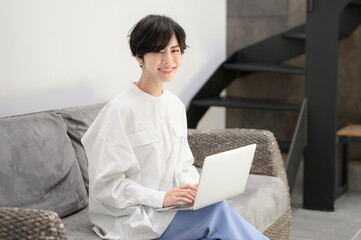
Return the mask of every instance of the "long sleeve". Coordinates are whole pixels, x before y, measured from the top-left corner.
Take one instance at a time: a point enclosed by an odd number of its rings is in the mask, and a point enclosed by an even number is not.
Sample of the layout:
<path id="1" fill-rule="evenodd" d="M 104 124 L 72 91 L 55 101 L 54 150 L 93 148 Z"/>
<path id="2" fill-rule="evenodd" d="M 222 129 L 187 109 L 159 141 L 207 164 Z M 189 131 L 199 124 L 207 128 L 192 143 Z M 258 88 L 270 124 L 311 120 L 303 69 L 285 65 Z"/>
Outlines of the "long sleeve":
<path id="1" fill-rule="evenodd" d="M 161 207 L 163 203 L 165 192 L 152 189 L 140 185 L 140 180 L 135 177 L 131 180 L 132 172 L 140 170 L 137 158 L 135 155 L 128 137 L 124 130 L 123 121 L 128 116 L 122 116 L 121 111 L 112 105 L 104 109 L 83 138 L 82 140 L 88 159 L 89 165 L 90 191 L 93 197 L 104 204 L 118 209 L 122 209 L 139 204 L 155 207 Z"/>
<path id="2" fill-rule="evenodd" d="M 187 136 L 187 125 L 185 107 L 183 107 L 183 111 L 182 116 L 183 119 L 181 129 L 175 131 L 181 136 L 180 151 L 180 163 L 178 166 L 178 170 L 176 176 L 178 181 L 181 185 L 186 184 L 191 184 L 193 185 L 199 182 L 199 176 L 198 172 L 194 166 L 193 164 L 194 162 L 194 158 L 188 143 Z"/>

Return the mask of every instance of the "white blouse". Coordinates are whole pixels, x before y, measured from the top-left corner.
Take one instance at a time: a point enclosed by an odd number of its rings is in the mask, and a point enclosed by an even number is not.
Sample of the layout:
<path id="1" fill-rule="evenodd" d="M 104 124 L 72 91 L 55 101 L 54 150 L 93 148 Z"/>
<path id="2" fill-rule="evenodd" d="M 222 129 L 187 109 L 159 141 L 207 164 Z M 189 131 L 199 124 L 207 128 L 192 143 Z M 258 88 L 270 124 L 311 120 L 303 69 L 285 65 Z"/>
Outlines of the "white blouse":
<path id="1" fill-rule="evenodd" d="M 194 184 L 199 181 L 199 175 L 193 164 L 194 160 L 187 139 L 187 127 L 185 105 L 174 95 L 165 89 L 160 97 L 155 97 L 140 90 L 134 83 L 127 90 L 110 102 L 103 108 L 82 139 L 89 164 L 89 216 L 95 226 L 93 229 L 100 237 L 108 239 L 151 239 L 159 237 L 165 230 L 175 215 L 176 211 L 154 212 L 153 207 L 162 207 L 165 193 L 176 186 L 189 183 Z"/>

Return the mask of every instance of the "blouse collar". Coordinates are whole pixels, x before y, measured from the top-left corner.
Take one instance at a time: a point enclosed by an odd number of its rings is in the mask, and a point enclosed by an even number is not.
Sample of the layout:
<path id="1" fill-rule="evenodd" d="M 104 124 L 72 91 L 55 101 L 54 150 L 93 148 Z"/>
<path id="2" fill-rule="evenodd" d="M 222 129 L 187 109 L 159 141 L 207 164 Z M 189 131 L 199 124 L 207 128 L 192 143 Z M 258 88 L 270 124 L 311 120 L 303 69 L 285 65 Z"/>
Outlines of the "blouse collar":
<path id="1" fill-rule="evenodd" d="M 153 101 L 157 101 L 163 98 L 164 98 L 165 93 L 165 89 L 164 88 L 161 95 L 157 97 L 149 94 L 141 90 L 136 84 L 136 82 L 132 82 L 131 87 L 132 90 L 138 95 L 148 100 Z"/>

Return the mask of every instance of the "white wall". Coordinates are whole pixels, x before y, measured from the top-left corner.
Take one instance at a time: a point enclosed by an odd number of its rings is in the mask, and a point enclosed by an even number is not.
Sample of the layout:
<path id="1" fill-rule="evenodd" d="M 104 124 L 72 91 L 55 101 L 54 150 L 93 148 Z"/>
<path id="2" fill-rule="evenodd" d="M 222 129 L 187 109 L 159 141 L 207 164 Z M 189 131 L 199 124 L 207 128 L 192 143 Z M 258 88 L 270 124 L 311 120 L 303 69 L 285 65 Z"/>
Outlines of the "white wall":
<path id="1" fill-rule="evenodd" d="M 226 57 L 226 0 L 135 0 L 129 1 L 99 0 L 0 0 L 0 117 L 52 109 L 69 107 L 109 101 L 123 90 L 130 82 L 138 80 L 141 70 L 129 51 L 127 35 L 132 26 L 145 15 L 153 13 L 164 14 L 173 18 L 184 28 L 187 34 L 187 43 L 190 47 L 183 57 L 183 63 L 173 82 L 164 86 L 180 97 L 186 105 L 199 88 Z M 210 123 L 213 127 L 220 124 L 216 123 Z"/>

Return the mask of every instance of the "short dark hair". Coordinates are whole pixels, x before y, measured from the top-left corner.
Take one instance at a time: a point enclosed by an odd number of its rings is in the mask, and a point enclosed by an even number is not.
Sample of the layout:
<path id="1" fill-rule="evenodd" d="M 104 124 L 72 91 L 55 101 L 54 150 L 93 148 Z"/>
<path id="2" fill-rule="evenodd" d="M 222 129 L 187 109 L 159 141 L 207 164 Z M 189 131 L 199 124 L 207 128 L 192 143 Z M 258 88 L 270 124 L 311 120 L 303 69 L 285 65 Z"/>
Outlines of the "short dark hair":
<path id="1" fill-rule="evenodd" d="M 131 33 L 129 35 L 129 43 L 131 51 L 133 56 L 137 56 L 143 59 L 144 54 L 151 52 L 159 51 L 165 48 L 168 44 L 174 33 L 176 37 L 182 54 L 187 47 L 185 42 L 186 36 L 184 29 L 177 23 L 172 19 L 166 16 L 156 15 L 148 15 L 143 18 L 131 29 Z"/>

